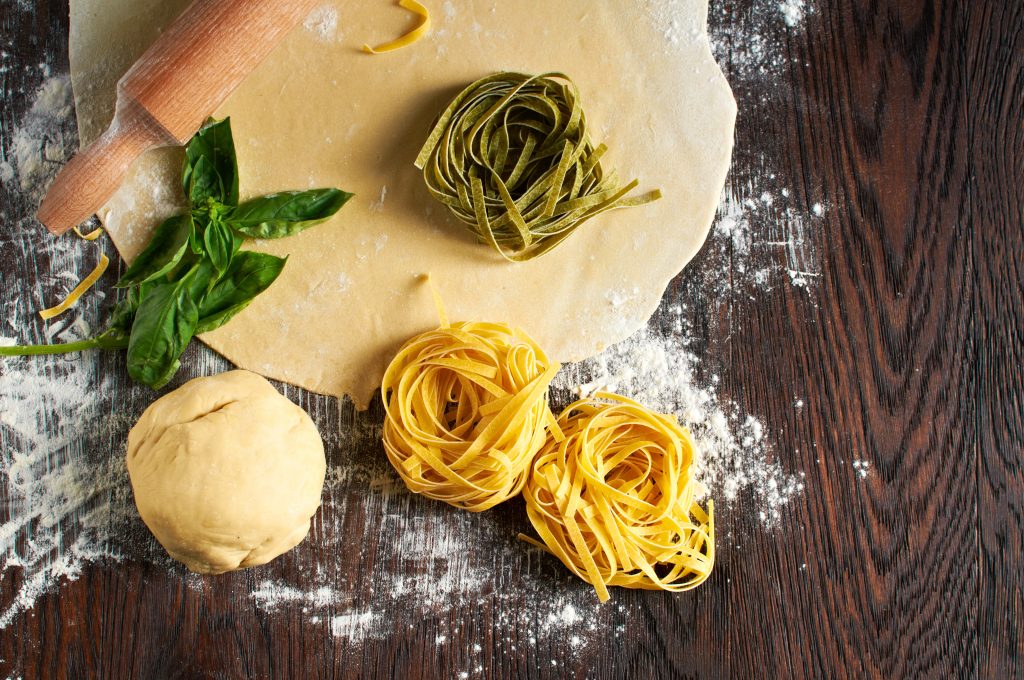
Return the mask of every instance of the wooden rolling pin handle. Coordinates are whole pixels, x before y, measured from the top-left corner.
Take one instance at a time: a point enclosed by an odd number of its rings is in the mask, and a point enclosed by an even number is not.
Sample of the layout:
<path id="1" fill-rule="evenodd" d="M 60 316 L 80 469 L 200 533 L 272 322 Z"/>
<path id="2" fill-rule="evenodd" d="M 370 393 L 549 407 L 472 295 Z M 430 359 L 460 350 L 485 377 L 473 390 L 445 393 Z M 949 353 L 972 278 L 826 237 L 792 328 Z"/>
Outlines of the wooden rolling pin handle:
<path id="1" fill-rule="evenodd" d="M 152 119 L 147 111 L 123 97 L 119 97 L 114 121 L 104 134 L 85 149 L 76 154 L 58 174 L 38 209 L 37 218 L 53 233 L 59 235 L 91 217 L 98 206 L 103 204 L 113 195 L 124 180 L 130 166 L 137 157 L 151 148 L 176 144 L 177 140 Z"/>
<path id="2" fill-rule="evenodd" d="M 313 8 L 320 0 L 196 0 L 149 48 L 120 80 L 118 107 L 111 129 L 89 148 L 73 158 L 56 179 L 36 214 L 51 232 L 59 235 L 88 218 L 113 195 L 135 157 L 151 147 L 186 143 L 208 117 L 242 81 Z"/>

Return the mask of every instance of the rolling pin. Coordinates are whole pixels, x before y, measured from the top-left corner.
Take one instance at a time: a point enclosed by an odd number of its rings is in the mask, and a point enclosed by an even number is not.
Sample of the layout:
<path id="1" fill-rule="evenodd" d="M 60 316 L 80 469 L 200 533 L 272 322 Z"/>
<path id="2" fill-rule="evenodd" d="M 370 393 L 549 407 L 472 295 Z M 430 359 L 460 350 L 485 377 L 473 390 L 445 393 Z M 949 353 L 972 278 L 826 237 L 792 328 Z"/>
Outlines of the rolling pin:
<path id="1" fill-rule="evenodd" d="M 111 125 L 99 139 L 72 158 L 53 181 L 36 215 L 51 233 L 61 234 L 89 218 L 111 197 L 123 181 L 132 162 L 145 151 L 155 147 L 185 144 L 224 100 L 320 0 L 195 0 L 118 82 L 116 111 Z"/>

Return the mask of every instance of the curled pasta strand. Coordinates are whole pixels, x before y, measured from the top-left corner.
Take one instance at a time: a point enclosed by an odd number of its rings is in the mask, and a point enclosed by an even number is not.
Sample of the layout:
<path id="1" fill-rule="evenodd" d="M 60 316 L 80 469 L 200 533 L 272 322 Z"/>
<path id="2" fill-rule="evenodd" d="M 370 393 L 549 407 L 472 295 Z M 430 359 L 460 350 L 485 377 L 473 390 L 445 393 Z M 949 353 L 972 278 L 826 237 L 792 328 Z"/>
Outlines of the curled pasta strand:
<path id="1" fill-rule="evenodd" d="M 714 565 L 713 503 L 709 499 L 706 512 L 696 500 L 705 490 L 693 477 L 694 444 L 691 435 L 674 417 L 653 412 L 622 396 L 604 393 L 570 404 L 557 419 L 563 440 L 549 439 L 535 459 L 524 486 L 528 516 L 541 541 L 525 536 L 520 537 L 552 553 L 578 576 L 593 585 L 601 602 L 608 600 L 608 586 L 677 591 L 692 589 L 708 578 Z"/>
<path id="2" fill-rule="evenodd" d="M 420 21 L 414 29 L 394 40 L 375 46 L 364 44 L 362 48 L 366 54 L 380 54 L 396 50 L 409 45 L 424 37 L 431 29 L 431 18 L 427 8 L 414 0 L 400 0 L 399 5 L 420 17 Z"/>
<path id="3" fill-rule="evenodd" d="M 527 335 L 502 323 L 451 323 L 408 340 L 388 367 L 381 386 L 385 410 L 383 440 L 387 456 L 411 491 L 472 511 L 484 511 L 520 493 L 530 462 L 545 443 L 549 428 L 557 428 L 547 402 L 548 386 L 559 369 Z"/>

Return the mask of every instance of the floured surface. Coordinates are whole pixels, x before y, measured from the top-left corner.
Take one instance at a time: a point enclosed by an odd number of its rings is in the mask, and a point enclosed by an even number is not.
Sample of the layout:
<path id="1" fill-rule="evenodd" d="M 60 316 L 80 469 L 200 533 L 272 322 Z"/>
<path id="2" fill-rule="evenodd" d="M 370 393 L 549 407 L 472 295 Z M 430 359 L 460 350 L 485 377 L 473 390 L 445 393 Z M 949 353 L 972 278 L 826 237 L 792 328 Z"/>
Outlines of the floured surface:
<path id="1" fill-rule="evenodd" d="M 368 403 L 392 354 L 405 339 L 436 324 L 432 305 L 414 281 L 420 272 L 433 274 L 453 318 L 504 321 L 527 329 L 554 358 L 563 361 L 586 358 L 635 331 L 655 310 L 667 283 L 700 248 L 712 220 L 730 159 L 736 105 L 707 44 L 705 0 L 682 0 L 670 3 L 466 2 L 434 8 L 434 31 L 424 40 L 400 52 L 371 58 L 357 50 L 360 44 L 398 35 L 408 27 L 408 15 L 382 1 L 359 9 L 329 2 L 287 39 L 217 114 L 232 116 L 244 195 L 335 185 L 358 195 L 332 221 L 284 241 L 257 243 L 254 247 L 291 258 L 280 280 L 232 322 L 203 340 L 240 366 L 323 393 L 351 395 L 360 407 Z M 660 187 L 666 198 L 651 205 L 606 215 L 588 224 L 554 253 L 522 265 L 509 264 L 476 242 L 428 196 L 413 161 L 436 113 L 467 83 L 495 70 L 565 71 L 578 83 L 595 140 L 609 144 L 608 164 L 626 178 L 639 177 L 642 188 Z M 95 138 L 110 122 L 117 78 L 185 4 L 185 0 L 72 0 L 71 66 L 83 141 Z M 178 154 L 167 150 L 147 155 L 137 163 L 127 184 L 100 213 L 120 251 L 131 258 L 161 217 L 177 209 Z"/>

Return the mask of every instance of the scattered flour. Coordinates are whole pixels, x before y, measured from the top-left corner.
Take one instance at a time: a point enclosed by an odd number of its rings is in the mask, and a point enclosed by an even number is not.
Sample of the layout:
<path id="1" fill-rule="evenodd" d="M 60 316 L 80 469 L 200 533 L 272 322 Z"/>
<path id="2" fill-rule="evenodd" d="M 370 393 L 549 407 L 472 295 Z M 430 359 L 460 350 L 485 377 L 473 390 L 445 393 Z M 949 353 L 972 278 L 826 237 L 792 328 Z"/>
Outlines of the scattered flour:
<path id="1" fill-rule="evenodd" d="M 702 284 L 711 294 L 726 297 L 730 294 L 752 294 L 786 285 L 812 293 L 820 273 L 820 261 L 807 234 L 809 230 L 820 231 L 827 212 L 827 203 L 802 197 L 788 187 L 775 170 L 779 165 L 779 160 L 758 149 L 758 139 L 738 140 L 755 152 L 756 168 L 748 178 L 731 175 L 721 201 L 715 226 L 704 250 L 723 267 L 707 267 Z M 786 68 L 794 57 L 787 57 L 785 24 L 791 31 L 801 29 L 806 16 L 812 14 L 812 7 L 804 0 L 758 0 L 746 11 L 736 14 L 724 3 L 713 3 L 710 39 L 714 55 L 723 68 L 740 104 L 740 116 L 753 119 L 773 113 L 769 106 L 781 90 L 778 85 L 785 77 Z"/>
<path id="2" fill-rule="evenodd" d="M 787 26 L 794 28 L 800 25 L 804 19 L 805 9 L 805 5 L 804 0 L 784 0 L 778 4 L 778 8 Z"/>
<path id="3" fill-rule="evenodd" d="M 101 376 L 98 362 L 29 358 L 4 361 L 0 368 L 0 469 L 6 480 L 6 519 L 0 527 L 0 574 L 18 566 L 21 576 L 13 601 L 0 603 L 0 629 L 10 625 L 17 614 L 31 607 L 39 596 L 58 586 L 61 579 L 75 580 L 88 563 L 104 558 L 120 558 L 120 548 L 131 535 L 131 525 L 138 522 L 128 486 L 122 451 L 110 451 L 102 443 L 124 426 L 124 420 L 114 416 L 110 397 L 115 385 Z"/>
<path id="4" fill-rule="evenodd" d="M 862 479 L 866 478 L 870 473 L 870 462 L 868 461 L 857 459 L 852 462 L 852 465 L 857 476 Z"/>
<path id="5" fill-rule="evenodd" d="M 796 200 L 788 190 L 774 191 L 761 191 L 758 198 L 742 197 L 736 193 L 736 187 L 729 187 L 723 194 L 715 224 L 704 247 L 705 256 L 722 265 L 705 267 L 701 281 L 702 289 L 712 298 L 724 299 L 733 293 L 750 295 L 759 291 L 770 291 L 785 283 L 811 291 L 820 275 L 819 257 L 808 237 L 808 230 L 820 228 L 825 214 L 823 204 L 816 204 L 820 210 L 805 211 L 796 206 Z M 749 186 L 744 191 L 754 193 Z"/>
<path id="6" fill-rule="evenodd" d="M 159 224 L 167 218 L 184 210 L 183 196 L 180 187 L 180 171 L 176 165 L 158 163 L 138 172 L 132 180 L 145 191 L 129 192 L 129 196 L 116 198 L 106 206 L 105 222 L 115 231 L 123 233 L 126 244 L 131 244 L 141 251 L 153 229 L 153 225 Z M 158 153 L 177 153 L 177 149 L 164 149 Z"/>
<path id="7" fill-rule="evenodd" d="M 787 270 L 791 282 L 793 286 L 798 287 L 807 288 L 813 277 L 821 276 L 817 273 L 794 270 Z"/>
<path id="8" fill-rule="evenodd" d="M 342 293 L 350 289 L 353 282 L 351 276 L 344 272 L 340 272 L 337 281 L 337 292 Z"/>
<path id="9" fill-rule="evenodd" d="M 371 204 L 370 208 L 375 211 L 380 212 L 384 210 L 384 206 L 387 196 L 388 188 L 385 184 L 381 188 L 378 198 Z"/>
<path id="10" fill-rule="evenodd" d="M 581 616 L 572 604 L 566 604 L 561 611 L 552 613 L 548 615 L 547 622 L 552 625 L 557 624 L 565 626 L 571 626 L 581 621 Z"/>
<path id="11" fill-rule="evenodd" d="M 65 74 L 47 78 L 38 89 L 31 107 L 13 133 L 10 145 L 0 166 L 0 178 L 5 186 L 16 181 L 21 191 L 37 201 L 65 159 L 69 130 L 73 137 L 72 94 L 70 77 Z"/>
<path id="12" fill-rule="evenodd" d="M 770 95 L 775 91 L 768 81 L 780 79 L 789 63 L 786 46 L 787 31 L 792 34 L 803 29 L 806 17 L 813 14 L 813 8 L 807 0 L 755 0 L 740 13 L 729 3 L 711 3 L 710 10 L 709 31 L 712 48 L 717 61 L 725 69 L 731 85 L 745 106 L 750 106 L 752 96 L 760 97 Z"/>
<path id="13" fill-rule="evenodd" d="M 335 616 L 330 619 L 330 630 L 334 636 L 347 638 L 351 642 L 359 642 L 367 634 L 376 630 L 376 625 L 380 617 L 372 611 L 361 611 Z"/>
<path id="14" fill-rule="evenodd" d="M 267 580 L 260 583 L 250 595 L 260 608 L 269 612 L 273 611 L 285 603 L 302 605 L 303 609 L 314 608 L 323 608 L 338 601 L 338 594 L 330 587 L 325 585 L 309 591 L 300 590 L 285 583 Z"/>
<path id="15" fill-rule="evenodd" d="M 495 625 L 509 635 L 529 636 L 531 646 L 577 640 L 572 649 L 585 649 L 598 635 L 600 617 L 608 615 L 590 588 L 573 577 L 552 559 L 510 535 L 507 526 L 498 526 L 493 516 L 455 511 L 446 505 L 409 494 L 383 455 L 360 455 L 355 459 L 329 467 L 322 518 L 324 529 L 308 539 L 329 556 L 359 546 L 359 562 L 367 569 L 352 581 L 340 574 L 333 560 L 308 565 L 305 590 L 280 581 L 263 581 L 250 595 L 256 606 L 267 613 L 300 611 L 310 622 L 322 623 L 335 636 L 355 645 L 389 635 L 398 627 L 427 619 L 437 628 L 436 643 L 443 646 L 459 632 L 460 622 L 451 620 L 448 613 L 467 607 L 488 606 L 495 612 Z M 380 423 L 358 413 L 336 443 L 342 450 L 366 451 L 380 438 Z M 494 570 L 495 560 L 507 568 Z M 370 588 L 370 599 L 359 595 Z M 521 529 L 530 531 L 525 520 Z"/>
<path id="16" fill-rule="evenodd" d="M 105 559 L 119 559 L 131 548 L 134 555 L 162 562 L 146 535 L 132 503 L 123 456 L 125 434 L 134 414 L 122 414 L 114 405 L 130 398 L 134 388 L 117 379 L 100 353 L 56 357 L 4 358 L 0 363 L 0 479 L 3 508 L 0 527 L 0 574 L 10 595 L 0 602 L 0 629 L 8 627 L 41 596 L 58 588 L 63 581 L 77 579 L 88 564 Z M 0 255 L 8 259 L 30 251 L 52 274 L 41 276 L 39 290 L 24 292 L 10 279 L 14 270 L 0 270 L 0 284 L 4 329 L 0 345 L 71 341 L 91 334 L 85 317 L 94 318 L 104 295 L 96 291 L 71 311 L 43 325 L 35 312 L 65 295 L 78 281 L 84 250 L 107 244 L 88 244 L 76 238 L 49 239 L 40 251 L 32 213 L 68 151 L 78 145 L 68 75 L 47 77 L 37 89 L 31 106 L 10 134 L 10 144 L 4 147 L 3 220 L 8 228 L 0 231 Z"/>

